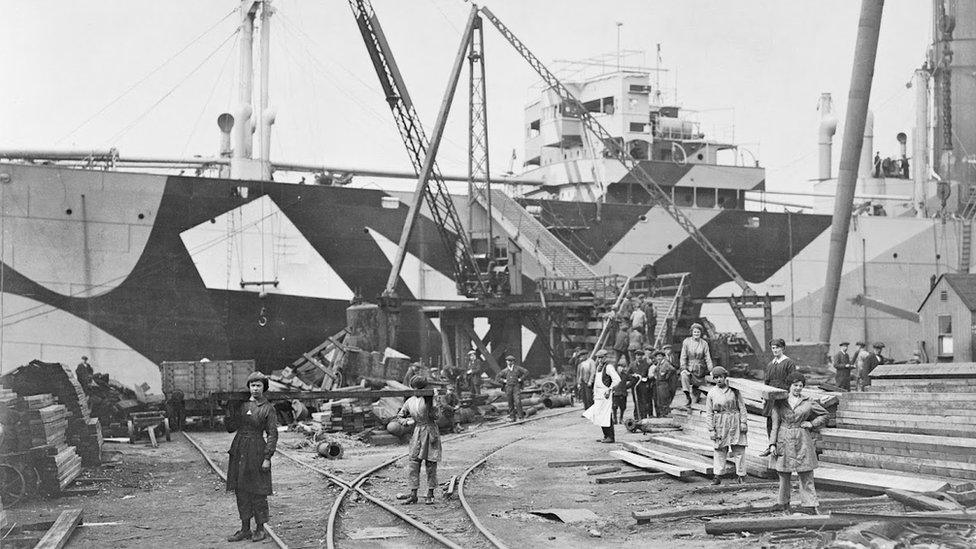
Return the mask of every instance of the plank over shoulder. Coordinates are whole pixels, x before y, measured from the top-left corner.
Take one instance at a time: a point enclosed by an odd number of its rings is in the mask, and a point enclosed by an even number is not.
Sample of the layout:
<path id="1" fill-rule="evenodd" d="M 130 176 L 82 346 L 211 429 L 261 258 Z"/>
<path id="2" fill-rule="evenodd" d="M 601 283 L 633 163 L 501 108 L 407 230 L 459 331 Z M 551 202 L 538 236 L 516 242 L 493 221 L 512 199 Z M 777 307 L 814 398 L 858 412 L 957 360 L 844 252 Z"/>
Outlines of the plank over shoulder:
<path id="1" fill-rule="evenodd" d="M 728 383 L 730 387 L 740 391 L 744 398 L 775 400 L 786 399 L 789 393 L 785 390 L 770 386 L 758 381 L 739 378 L 728 378 Z"/>

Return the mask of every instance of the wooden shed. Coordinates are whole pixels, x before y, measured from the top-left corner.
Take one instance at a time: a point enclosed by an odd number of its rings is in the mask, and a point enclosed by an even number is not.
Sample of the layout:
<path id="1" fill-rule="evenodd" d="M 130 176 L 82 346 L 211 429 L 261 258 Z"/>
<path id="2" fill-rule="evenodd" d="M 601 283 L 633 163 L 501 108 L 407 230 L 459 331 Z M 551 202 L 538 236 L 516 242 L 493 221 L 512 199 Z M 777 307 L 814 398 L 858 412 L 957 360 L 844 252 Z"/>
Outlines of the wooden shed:
<path id="1" fill-rule="evenodd" d="M 974 349 L 976 326 L 974 315 L 976 308 L 976 274 L 943 274 L 938 279 L 919 307 L 920 339 L 930 362 L 976 362 Z"/>

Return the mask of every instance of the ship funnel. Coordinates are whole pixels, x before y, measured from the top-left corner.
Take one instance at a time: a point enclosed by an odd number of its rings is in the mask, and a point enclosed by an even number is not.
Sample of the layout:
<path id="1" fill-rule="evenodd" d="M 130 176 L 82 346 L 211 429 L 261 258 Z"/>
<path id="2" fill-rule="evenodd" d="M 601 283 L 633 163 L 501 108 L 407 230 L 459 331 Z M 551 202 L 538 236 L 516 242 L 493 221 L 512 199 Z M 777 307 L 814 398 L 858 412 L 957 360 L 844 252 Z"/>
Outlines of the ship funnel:
<path id="1" fill-rule="evenodd" d="M 830 93 L 822 93 L 819 101 L 818 108 L 820 112 L 821 119 L 818 132 L 819 164 L 818 179 L 822 181 L 827 180 L 831 178 L 832 153 L 832 140 L 837 128 L 838 122 L 832 111 L 832 98 Z"/>
<path id="2" fill-rule="evenodd" d="M 220 157 L 228 157 L 232 154 L 231 141 L 231 134 L 234 124 L 234 117 L 229 113 L 223 113 L 217 117 L 217 125 L 221 132 L 220 151 Z"/>
<path id="3" fill-rule="evenodd" d="M 907 158 L 907 134 L 903 132 L 899 132 L 896 136 L 896 138 L 900 146 L 900 153 L 902 159 Z"/>

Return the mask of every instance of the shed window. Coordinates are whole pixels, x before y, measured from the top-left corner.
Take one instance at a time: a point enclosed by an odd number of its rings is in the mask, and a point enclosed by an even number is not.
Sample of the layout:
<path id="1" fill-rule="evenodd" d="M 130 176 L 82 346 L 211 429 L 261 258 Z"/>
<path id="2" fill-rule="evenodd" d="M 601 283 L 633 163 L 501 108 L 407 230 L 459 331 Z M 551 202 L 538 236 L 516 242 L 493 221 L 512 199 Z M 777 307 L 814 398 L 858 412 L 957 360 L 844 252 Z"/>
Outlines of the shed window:
<path id="1" fill-rule="evenodd" d="M 938 315 L 938 353 L 940 357 L 951 357 L 954 353 L 952 330 L 952 319 L 951 315 Z"/>
<path id="2" fill-rule="evenodd" d="M 943 302 L 947 302 L 948 300 L 948 291 L 944 289 L 940 291 L 940 301 Z"/>

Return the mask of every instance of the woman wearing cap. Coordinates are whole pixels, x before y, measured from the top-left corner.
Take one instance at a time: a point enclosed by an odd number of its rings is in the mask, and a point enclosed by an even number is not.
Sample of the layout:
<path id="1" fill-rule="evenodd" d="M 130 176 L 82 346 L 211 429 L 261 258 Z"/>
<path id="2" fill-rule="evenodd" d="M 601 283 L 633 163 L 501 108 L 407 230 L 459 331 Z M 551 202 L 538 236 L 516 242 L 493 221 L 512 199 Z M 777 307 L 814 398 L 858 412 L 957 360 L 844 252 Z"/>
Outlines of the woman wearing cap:
<path id="1" fill-rule="evenodd" d="M 437 464 L 441 458 L 441 446 L 440 433 L 436 423 L 439 413 L 433 402 L 433 396 L 411 396 L 403 404 L 397 415 L 401 419 L 412 419 L 415 423 L 409 451 L 410 461 L 408 475 L 410 494 L 403 504 L 412 504 L 418 502 L 419 479 L 421 463 L 425 464 L 428 491 L 424 502 L 431 506 L 434 502 L 434 496 L 437 485 Z M 411 387 L 416 390 L 427 388 L 427 379 L 416 375 L 411 381 Z"/>
<path id="2" fill-rule="evenodd" d="M 603 349 L 596 353 L 598 361 L 593 387 L 593 396 L 594 404 L 585 411 L 583 416 L 602 429 L 603 438 L 598 441 L 606 444 L 615 442 L 612 414 L 612 401 L 611 396 L 614 388 L 621 383 L 621 379 L 613 363 L 615 358 Z"/>
<path id="3" fill-rule="evenodd" d="M 815 400 L 802 394 L 806 378 L 798 372 L 793 372 L 786 378 L 789 388 L 788 399 L 776 400 L 772 410 L 773 431 L 770 447 L 773 455 L 770 459 L 771 467 L 777 471 L 779 478 L 779 503 L 785 511 L 789 511 L 790 502 L 791 474 L 795 471 L 799 477 L 801 509 L 812 514 L 818 514 L 818 504 L 814 482 L 814 469 L 818 466 L 818 462 L 812 432 L 825 424 L 828 418 L 826 410 Z"/>
<path id="4" fill-rule="evenodd" d="M 268 387 L 268 380 L 261 372 L 252 372 L 247 379 L 247 387 L 250 397 L 236 412 L 228 415 L 225 422 L 228 432 L 236 432 L 229 451 L 229 462 L 227 471 L 226 490 L 235 492 L 242 528 L 227 539 L 232 542 L 245 540 L 262 541 L 267 537 L 264 527 L 269 518 L 268 495 L 272 493 L 271 466 L 271 457 L 275 453 L 278 436 L 276 411 L 264 395 Z M 252 535 L 249 522 L 253 516 L 256 526 Z"/>
<path id="5" fill-rule="evenodd" d="M 704 330 L 703 325 L 694 322 L 691 326 L 691 336 L 683 341 L 680 355 L 681 379 L 681 385 L 687 399 L 687 406 L 691 407 L 692 401 L 697 402 L 699 397 L 699 388 L 704 382 L 704 378 L 714 368 L 708 342 L 703 338 Z"/>
<path id="6" fill-rule="evenodd" d="M 712 484 L 717 485 L 721 483 L 721 477 L 725 472 L 729 454 L 735 465 L 736 482 L 743 483 L 746 474 L 744 458 L 747 441 L 747 413 L 744 399 L 741 393 L 728 385 L 728 371 L 720 366 L 713 369 L 711 375 L 716 384 L 707 394 L 705 407 L 706 417 L 706 427 L 711 436 L 714 449 L 713 458 L 714 476 Z"/>

